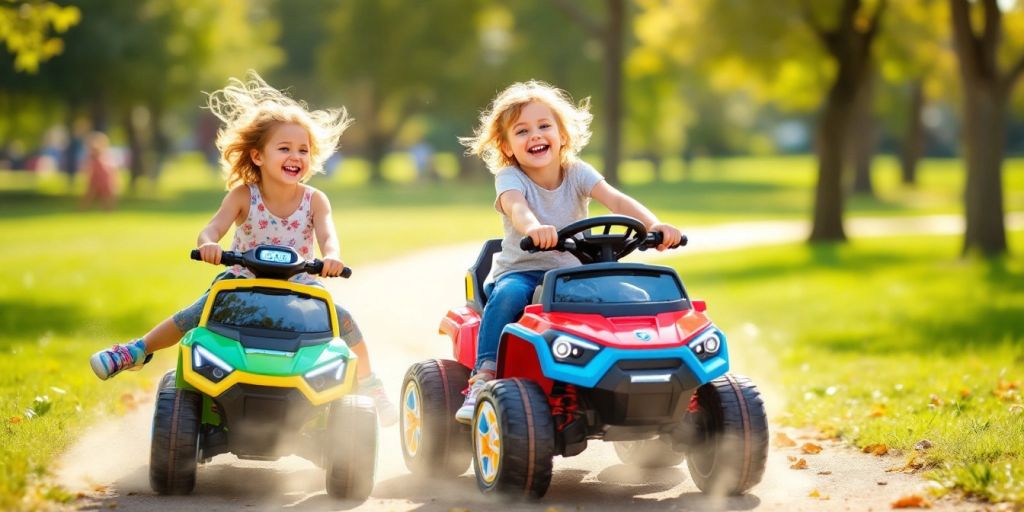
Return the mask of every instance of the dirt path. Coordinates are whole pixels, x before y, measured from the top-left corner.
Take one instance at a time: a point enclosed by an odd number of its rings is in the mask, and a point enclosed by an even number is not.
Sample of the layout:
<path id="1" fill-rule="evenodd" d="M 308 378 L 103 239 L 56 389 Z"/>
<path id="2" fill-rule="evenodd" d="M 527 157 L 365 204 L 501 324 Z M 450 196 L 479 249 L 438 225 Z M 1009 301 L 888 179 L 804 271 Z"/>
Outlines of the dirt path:
<path id="1" fill-rule="evenodd" d="M 493 510 L 496 504 L 478 493 L 471 471 L 458 478 L 443 482 L 414 480 L 402 463 L 398 427 L 382 428 L 375 489 L 366 502 L 338 502 L 329 499 L 323 491 L 323 472 L 300 458 L 287 458 L 273 463 L 241 461 L 231 456 L 219 456 L 199 470 L 195 492 L 187 497 L 164 497 L 153 494 L 148 485 L 148 456 L 152 402 L 149 398 L 126 416 L 94 426 L 58 461 L 57 482 L 86 496 L 78 505 L 86 509 L 171 510 L 194 509 L 208 511 L 247 509 L 446 511 L 454 509 Z M 772 448 L 764 481 L 743 497 L 713 500 L 699 493 L 683 467 L 641 472 L 620 464 L 610 444 L 595 442 L 580 456 L 555 459 L 554 477 L 548 495 L 539 503 L 501 505 L 508 510 L 655 510 L 886 510 L 898 497 L 920 492 L 928 483 L 916 476 L 885 470 L 902 465 L 902 456 L 867 456 L 840 444 L 818 441 L 825 449 L 818 455 L 802 455 L 797 448 Z M 463 300 L 463 275 L 479 248 L 476 243 L 428 250 L 383 263 L 357 268 L 355 279 L 330 283 L 336 299 L 350 309 L 367 337 L 375 367 L 395 399 L 407 366 L 422 359 L 449 355 L 446 339 L 436 334 L 438 322 L 447 309 Z M 689 229 L 691 244 L 681 255 L 801 240 L 808 230 L 805 224 L 797 222 L 764 222 Z M 850 237 L 960 232 L 958 216 L 890 220 L 866 219 L 847 222 Z M 771 382 L 760 381 L 770 415 L 785 408 Z M 761 374 L 742 357 L 736 357 L 732 368 L 739 373 Z M 809 469 L 792 470 L 790 456 L 805 458 Z M 936 509 L 975 509 L 970 505 L 938 502 Z M 1007 219 L 1010 227 L 1024 226 L 1024 214 L 1013 214 Z M 774 427 L 773 434 L 784 431 L 799 443 L 805 442 L 800 432 Z M 155 382 L 165 369 L 146 368 Z M 639 259 L 656 259 L 663 256 L 649 251 Z M 110 439 L 120 440 L 112 449 Z"/>

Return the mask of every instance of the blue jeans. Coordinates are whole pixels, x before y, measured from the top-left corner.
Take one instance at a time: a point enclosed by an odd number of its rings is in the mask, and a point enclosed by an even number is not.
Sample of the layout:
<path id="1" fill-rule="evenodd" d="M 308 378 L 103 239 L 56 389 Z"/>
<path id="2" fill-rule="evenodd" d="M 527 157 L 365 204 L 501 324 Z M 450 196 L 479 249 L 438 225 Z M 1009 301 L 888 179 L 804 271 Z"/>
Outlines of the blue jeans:
<path id="1" fill-rule="evenodd" d="M 476 370 L 485 369 L 493 371 L 496 367 L 497 350 L 501 333 L 505 326 L 518 320 L 521 316 L 525 307 L 531 303 L 535 288 L 542 282 L 545 271 L 526 271 L 506 274 L 500 277 L 496 282 L 487 284 L 484 290 L 488 297 L 482 316 L 478 337 L 477 347 Z"/>

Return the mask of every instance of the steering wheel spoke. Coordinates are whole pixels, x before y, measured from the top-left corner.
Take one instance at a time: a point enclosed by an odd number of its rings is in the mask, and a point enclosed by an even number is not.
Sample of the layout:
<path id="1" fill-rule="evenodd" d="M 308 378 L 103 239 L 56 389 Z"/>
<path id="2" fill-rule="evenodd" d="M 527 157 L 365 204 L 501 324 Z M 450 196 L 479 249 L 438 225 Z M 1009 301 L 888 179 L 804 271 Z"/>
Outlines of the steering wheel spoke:
<path id="1" fill-rule="evenodd" d="M 573 238 L 575 242 L 571 245 L 563 242 L 566 251 L 574 255 L 583 263 L 616 261 L 627 255 L 637 248 L 645 239 L 647 235 L 647 229 L 640 221 L 631 217 L 619 215 L 607 215 L 583 219 L 566 226 L 558 232 L 559 240 L 566 241 Z M 621 234 L 611 233 L 613 227 L 625 227 L 625 232 Z M 601 228 L 600 234 L 593 232 L 597 228 Z"/>

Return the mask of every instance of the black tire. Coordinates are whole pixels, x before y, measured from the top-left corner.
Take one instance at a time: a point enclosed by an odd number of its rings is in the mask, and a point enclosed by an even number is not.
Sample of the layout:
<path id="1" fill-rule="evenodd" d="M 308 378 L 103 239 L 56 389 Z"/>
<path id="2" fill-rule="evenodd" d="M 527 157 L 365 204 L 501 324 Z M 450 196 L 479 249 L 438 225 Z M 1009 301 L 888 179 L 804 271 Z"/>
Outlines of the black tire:
<path id="1" fill-rule="evenodd" d="M 467 428 L 455 420 L 454 416 L 464 400 L 461 391 L 467 387 L 471 370 L 455 361 L 449 360 L 428 360 L 414 364 L 407 372 L 403 381 L 401 396 L 400 431 L 403 457 L 407 468 L 416 475 L 447 477 L 460 475 L 466 471 L 472 460 L 472 447 Z"/>
<path id="2" fill-rule="evenodd" d="M 189 494 L 194 489 L 196 476 L 202 396 L 194 391 L 170 388 L 161 390 L 158 395 L 153 419 L 150 466 L 150 483 L 153 490 L 160 494 Z"/>
<path id="3" fill-rule="evenodd" d="M 613 443 L 616 454 L 623 463 L 649 469 L 673 467 L 682 463 L 685 458 L 685 454 L 674 451 L 671 445 L 659 439 L 635 441 L 617 441 Z"/>
<path id="4" fill-rule="evenodd" d="M 378 444 L 378 433 L 376 409 L 372 398 L 358 395 L 348 395 L 329 405 L 327 428 L 325 437 L 326 447 L 324 466 L 326 471 L 325 479 L 327 494 L 336 499 L 353 499 L 364 500 L 369 496 L 374 484 Z"/>
<path id="5" fill-rule="evenodd" d="M 165 389 L 174 389 L 176 382 L 176 369 L 171 369 L 164 374 L 159 381 L 157 391 L 158 397 L 160 392 Z"/>
<path id="6" fill-rule="evenodd" d="M 474 468 L 478 486 L 483 493 L 497 493 L 509 497 L 540 498 L 547 492 L 552 476 L 552 460 L 555 453 L 555 429 L 546 395 L 535 382 L 519 378 L 495 380 L 487 384 L 480 393 L 471 426 L 474 454 Z M 496 440 L 499 449 L 493 449 Z"/>
<path id="7" fill-rule="evenodd" d="M 696 391 L 698 408 L 690 418 L 695 424 L 699 441 L 691 450 L 687 458 L 689 471 L 697 487 L 705 493 L 736 495 L 746 492 L 760 481 L 765 470 L 769 440 L 767 417 L 759 391 L 749 378 L 731 375 L 724 375 L 702 386 Z"/>

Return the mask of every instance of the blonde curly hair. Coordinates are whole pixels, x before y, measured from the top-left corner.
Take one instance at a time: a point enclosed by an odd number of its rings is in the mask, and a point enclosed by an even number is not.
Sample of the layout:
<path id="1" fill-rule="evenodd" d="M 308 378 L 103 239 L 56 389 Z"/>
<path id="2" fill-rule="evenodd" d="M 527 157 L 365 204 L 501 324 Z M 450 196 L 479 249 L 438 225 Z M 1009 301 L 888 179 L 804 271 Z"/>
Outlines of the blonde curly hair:
<path id="1" fill-rule="evenodd" d="M 238 183 L 247 184 L 257 184 L 261 182 L 260 167 L 251 159 L 251 150 L 262 151 L 274 128 L 285 123 L 293 123 L 304 127 L 309 134 L 310 144 L 309 150 L 310 166 L 302 181 L 308 180 L 310 176 L 323 171 L 323 163 L 336 151 L 340 137 L 352 121 L 344 108 L 310 111 L 305 102 L 296 100 L 269 85 L 254 71 L 249 70 L 246 81 L 230 77 L 228 86 L 207 95 L 208 99 L 206 107 L 224 123 L 217 136 L 216 145 L 220 153 L 220 163 L 228 190 Z"/>
<path id="2" fill-rule="evenodd" d="M 498 94 L 486 110 L 482 112 L 473 137 L 459 137 L 460 143 L 467 147 L 466 154 L 480 156 L 492 174 L 505 167 L 518 165 L 515 157 L 506 155 L 501 148 L 508 143 L 505 133 L 508 127 L 515 123 L 525 106 L 533 102 L 541 102 L 551 109 L 560 132 L 565 139 L 560 152 L 560 163 L 564 167 L 576 159 L 582 148 L 589 142 L 591 135 L 590 126 L 593 116 L 589 111 L 590 105 L 589 96 L 575 105 L 568 93 L 544 82 L 533 80 L 512 84 Z"/>

